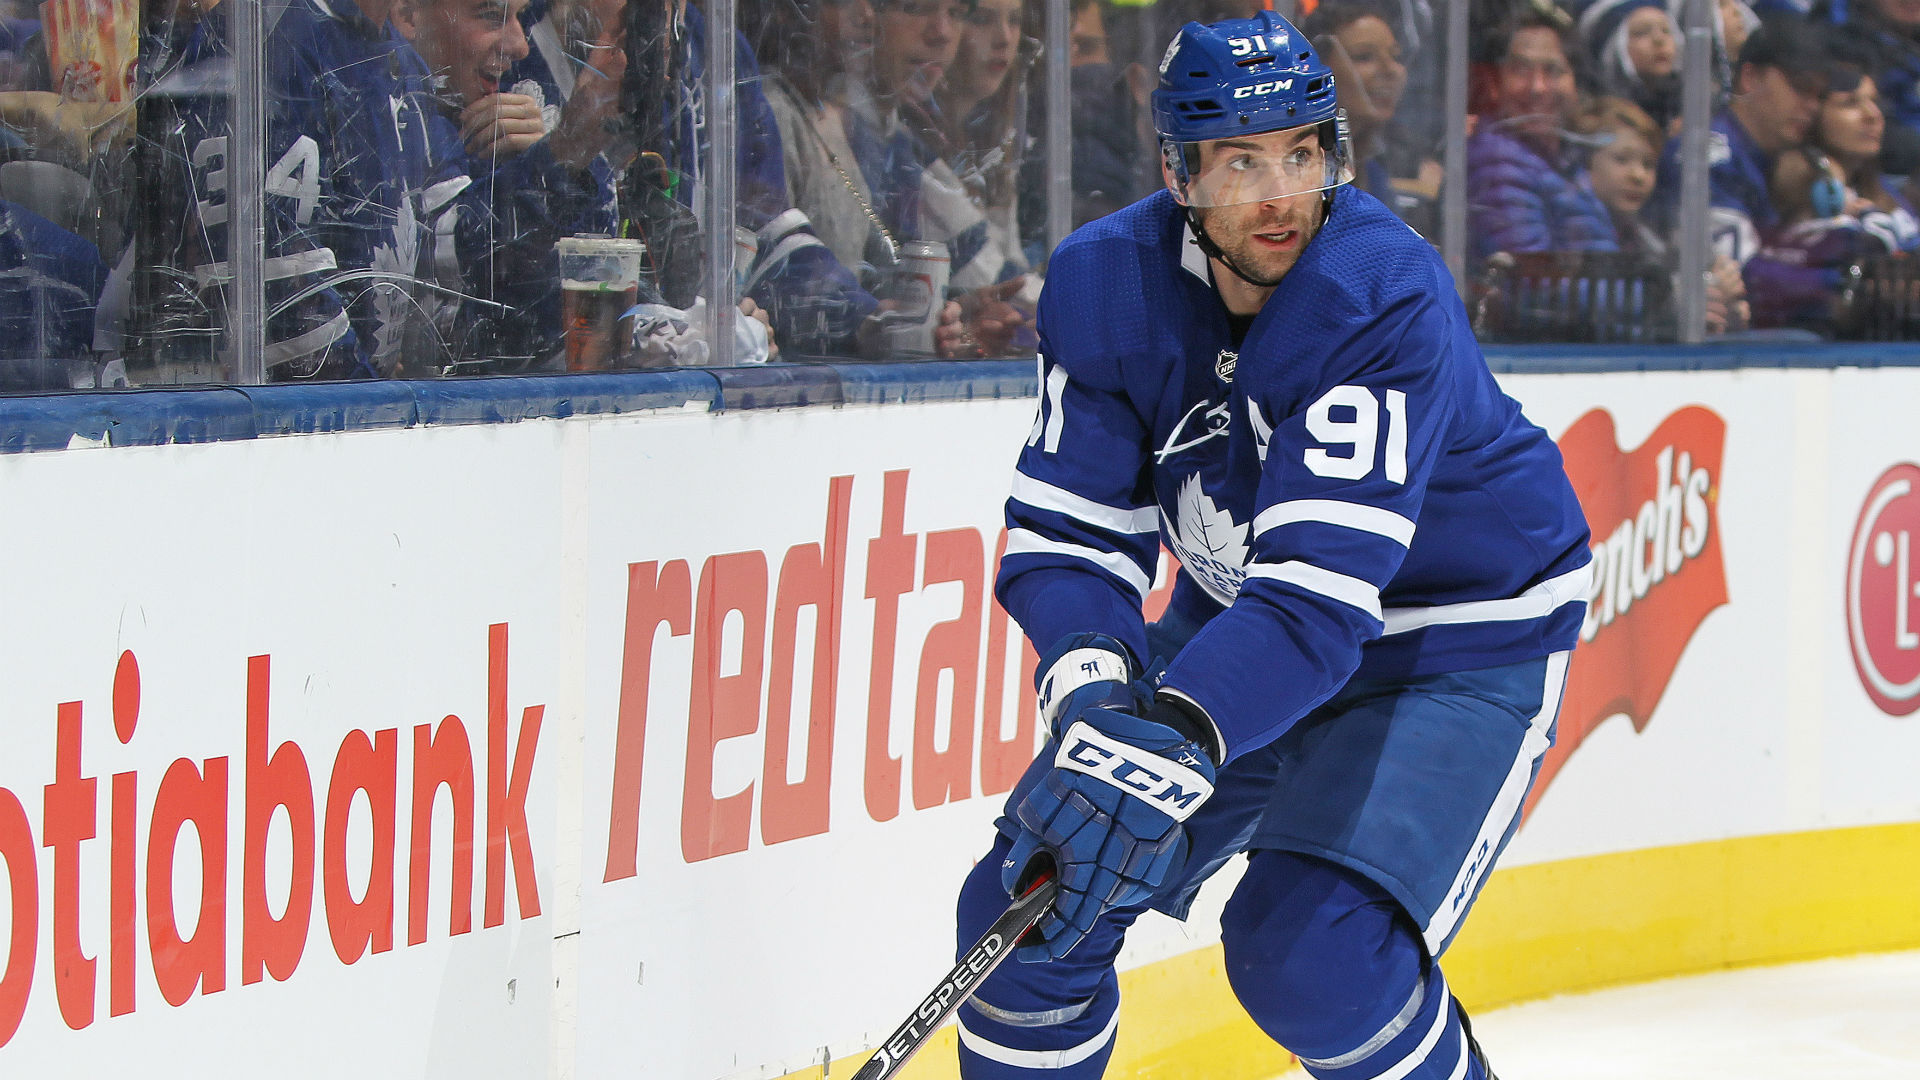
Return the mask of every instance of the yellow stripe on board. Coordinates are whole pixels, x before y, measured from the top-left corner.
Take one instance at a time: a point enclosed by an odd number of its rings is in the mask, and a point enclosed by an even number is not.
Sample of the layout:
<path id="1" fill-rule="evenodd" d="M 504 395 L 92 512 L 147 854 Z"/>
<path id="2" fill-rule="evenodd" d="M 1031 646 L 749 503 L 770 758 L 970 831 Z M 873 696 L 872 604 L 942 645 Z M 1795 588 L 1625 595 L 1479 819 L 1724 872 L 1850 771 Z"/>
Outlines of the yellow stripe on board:
<path id="1" fill-rule="evenodd" d="M 1470 1009 L 1479 1010 L 1565 993 L 1718 969 L 1788 962 L 1854 953 L 1920 947 L 1920 822 L 1895 825 L 1777 834 L 1656 848 L 1503 869 L 1493 875 L 1444 963 L 1449 983 Z M 1233 1000 L 1217 944 L 1122 974 L 1123 1014 L 1109 1080 L 1272 1080 L 1292 1059 L 1264 1036 Z M 903 1080 L 955 1080 L 955 1034 L 949 1026 L 901 1074 Z M 790 1080 L 836 1080 L 850 1076 L 867 1057 L 865 1053 L 791 1075 Z"/>

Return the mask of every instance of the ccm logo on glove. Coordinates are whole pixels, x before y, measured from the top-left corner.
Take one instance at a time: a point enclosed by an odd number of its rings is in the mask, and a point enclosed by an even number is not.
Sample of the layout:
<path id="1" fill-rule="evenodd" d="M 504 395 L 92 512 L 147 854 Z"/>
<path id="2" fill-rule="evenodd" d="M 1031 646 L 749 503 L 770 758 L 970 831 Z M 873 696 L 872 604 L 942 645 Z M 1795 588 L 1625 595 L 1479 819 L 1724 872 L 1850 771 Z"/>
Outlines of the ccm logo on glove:
<path id="1" fill-rule="evenodd" d="M 1179 751 L 1184 761 L 1172 760 L 1107 736 L 1082 720 L 1069 727 L 1056 757 L 1055 767 L 1080 772 L 1098 779 L 1130 795 L 1156 804 L 1159 810 L 1177 821 L 1183 821 L 1211 795 L 1214 787 L 1202 774 L 1186 766 L 1185 761 L 1198 762 L 1186 748 Z"/>

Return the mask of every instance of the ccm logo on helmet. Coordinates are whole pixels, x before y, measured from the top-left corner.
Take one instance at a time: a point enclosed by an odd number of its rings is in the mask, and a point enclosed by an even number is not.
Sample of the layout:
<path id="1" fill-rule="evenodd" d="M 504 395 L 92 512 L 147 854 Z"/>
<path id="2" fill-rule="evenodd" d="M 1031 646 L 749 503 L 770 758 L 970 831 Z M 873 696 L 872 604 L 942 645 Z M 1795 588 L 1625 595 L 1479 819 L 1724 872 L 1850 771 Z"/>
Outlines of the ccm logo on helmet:
<path id="1" fill-rule="evenodd" d="M 1239 99 L 1269 94 L 1290 89 L 1293 79 L 1286 79 L 1260 83 L 1250 86 L 1239 87 L 1234 90 L 1233 97 Z"/>
<path id="2" fill-rule="evenodd" d="M 1134 797 L 1148 801 L 1177 821 L 1183 821 L 1213 793 L 1213 786 L 1203 775 L 1184 765 L 1104 735 L 1082 720 L 1068 728 L 1056 757 L 1055 766 L 1090 775 Z"/>

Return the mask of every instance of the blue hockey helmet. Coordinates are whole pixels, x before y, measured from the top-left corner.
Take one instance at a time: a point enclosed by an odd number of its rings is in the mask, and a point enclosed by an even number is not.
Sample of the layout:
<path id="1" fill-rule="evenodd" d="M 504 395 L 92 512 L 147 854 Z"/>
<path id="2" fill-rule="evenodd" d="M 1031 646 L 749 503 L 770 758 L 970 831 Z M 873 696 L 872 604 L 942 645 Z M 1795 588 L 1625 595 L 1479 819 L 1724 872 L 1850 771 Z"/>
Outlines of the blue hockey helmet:
<path id="1" fill-rule="evenodd" d="M 1270 200 L 1334 187 L 1353 179 L 1352 154 L 1343 113 L 1337 107 L 1333 73 L 1298 29 L 1278 14 L 1262 10 L 1251 18 L 1226 20 L 1209 25 L 1191 22 L 1178 31 L 1165 53 L 1150 104 L 1174 194 L 1189 206 L 1219 206 Z M 1249 137 L 1308 126 L 1317 126 L 1319 154 L 1290 149 L 1267 154 Z M 1202 170 L 1202 143 L 1241 139 L 1255 143 L 1208 162 Z"/>

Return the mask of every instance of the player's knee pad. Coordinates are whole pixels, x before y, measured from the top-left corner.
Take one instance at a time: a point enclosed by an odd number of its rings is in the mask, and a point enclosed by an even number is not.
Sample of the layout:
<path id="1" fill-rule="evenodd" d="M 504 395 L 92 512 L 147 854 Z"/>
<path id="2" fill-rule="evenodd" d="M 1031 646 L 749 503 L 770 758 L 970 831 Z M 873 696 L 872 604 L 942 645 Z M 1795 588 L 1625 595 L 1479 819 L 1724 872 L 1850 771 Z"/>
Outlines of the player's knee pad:
<path id="1" fill-rule="evenodd" d="M 1118 1018 L 1118 986 L 1112 963 L 1132 914 L 1124 912 L 1104 920 L 1064 958 L 1032 965 L 1011 958 L 1003 962 L 958 1012 L 961 1076 L 966 1080 L 1097 1080 L 1110 1057 Z M 1000 835 L 991 851 L 975 867 L 963 885 L 958 902 L 958 948 L 968 949 L 1011 901 L 1001 886 L 1000 866 L 1010 842 Z"/>
<path id="2" fill-rule="evenodd" d="M 1449 1080 L 1465 1056 L 1465 1042 L 1440 970 L 1429 961 L 1419 935 L 1394 899 L 1362 875 L 1325 861 L 1289 852 L 1259 851 L 1250 858 L 1248 870 L 1222 915 L 1222 930 L 1227 972 L 1237 997 L 1260 1026 L 1322 1080 L 1358 1080 L 1388 1074 L 1412 1080 Z"/>

